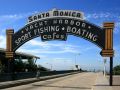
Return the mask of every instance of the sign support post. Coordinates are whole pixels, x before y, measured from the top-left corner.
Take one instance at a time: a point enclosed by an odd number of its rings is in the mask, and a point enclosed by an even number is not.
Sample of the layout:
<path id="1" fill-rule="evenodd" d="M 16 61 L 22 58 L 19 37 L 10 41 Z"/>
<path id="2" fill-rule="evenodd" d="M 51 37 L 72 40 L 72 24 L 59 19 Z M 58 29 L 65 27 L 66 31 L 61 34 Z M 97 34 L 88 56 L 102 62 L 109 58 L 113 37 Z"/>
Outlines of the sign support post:
<path id="1" fill-rule="evenodd" d="M 6 32 L 6 37 L 7 35 L 6 40 L 6 57 L 8 61 L 8 67 L 7 65 L 8 69 L 8 73 L 11 73 L 11 77 L 13 80 L 14 68 L 14 56 L 13 45 L 12 47 L 13 43 L 12 45 L 13 41 L 13 37 L 14 31 L 13 29 L 8 29 Z"/>
<path id="2" fill-rule="evenodd" d="M 113 57 L 110 57 L 110 78 L 109 81 L 110 79 L 109 83 L 111 87 L 113 84 Z"/>
<path id="3" fill-rule="evenodd" d="M 102 56 L 105 57 L 110 57 L 110 73 L 109 71 L 110 76 L 109 81 L 109 85 L 112 86 L 113 84 L 113 58 L 114 54 L 113 45 L 113 33 L 114 23 L 112 22 L 107 22 L 103 24 L 105 31 L 105 44 L 103 49 L 101 53 Z"/>

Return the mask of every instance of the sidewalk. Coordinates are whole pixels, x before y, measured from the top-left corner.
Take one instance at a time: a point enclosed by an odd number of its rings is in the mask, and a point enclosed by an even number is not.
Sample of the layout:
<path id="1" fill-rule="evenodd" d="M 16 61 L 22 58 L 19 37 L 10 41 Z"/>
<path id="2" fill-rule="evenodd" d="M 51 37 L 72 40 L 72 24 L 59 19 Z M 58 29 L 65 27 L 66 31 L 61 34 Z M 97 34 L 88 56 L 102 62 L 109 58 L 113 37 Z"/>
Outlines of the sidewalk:
<path id="1" fill-rule="evenodd" d="M 44 80 L 51 79 L 59 77 L 61 77 L 69 75 L 79 73 L 77 72 L 72 72 L 74 73 L 69 73 L 56 75 L 48 76 L 40 77 L 40 79 L 34 78 L 25 79 L 12 81 L 0 82 L 0 89 L 12 87 L 20 85 L 23 85 L 35 82 Z"/>
<path id="2" fill-rule="evenodd" d="M 109 80 L 107 79 L 107 77 L 104 77 L 102 73 L 98 73 L 95 84 L 93 87 L 92 90 L 115 90 L 116 87 L 118 88 L 116 90 L 120 90 L 120 86 L 118 87 L 118 86 L 109 86 Z M 119 88 L 119 89 L 118 89 Z"/>

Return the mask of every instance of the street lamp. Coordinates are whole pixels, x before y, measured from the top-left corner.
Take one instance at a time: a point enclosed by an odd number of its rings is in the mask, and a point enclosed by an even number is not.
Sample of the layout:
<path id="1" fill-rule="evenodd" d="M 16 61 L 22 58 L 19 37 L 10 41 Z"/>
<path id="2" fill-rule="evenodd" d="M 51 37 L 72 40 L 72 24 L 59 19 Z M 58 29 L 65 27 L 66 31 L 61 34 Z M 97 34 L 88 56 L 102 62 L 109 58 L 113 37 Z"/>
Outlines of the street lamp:
<path id="1" fill-rule="evenodd" d="M 51 68 L 50 68 L 52 72 L 52 64 L 48 63 L 45 64 L 49 64 Z"/>
<path id="2" fill-rule="evenodd" d="M 79 53 L 75 55 L 75 66 L 78 70 L 78 65 L 76 64 L 77 56 L 81 54 Z"/>
<path id="3" fill-rule="evenodd" d="M 106 66 L 107 58 L 104 57 L 103 59 L 104 61 L 104 73 L 103 71 L 105 77 L 106 73 Z"/>

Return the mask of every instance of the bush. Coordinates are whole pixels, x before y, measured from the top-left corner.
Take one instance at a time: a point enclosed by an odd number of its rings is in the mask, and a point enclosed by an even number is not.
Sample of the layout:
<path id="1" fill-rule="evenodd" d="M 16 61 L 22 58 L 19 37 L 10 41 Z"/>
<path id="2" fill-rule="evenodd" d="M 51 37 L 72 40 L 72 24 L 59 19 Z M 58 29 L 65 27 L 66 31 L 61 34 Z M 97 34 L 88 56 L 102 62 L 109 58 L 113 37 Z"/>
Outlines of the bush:
<path id="1" fill-rule="evenodd" d="M 116 75 L 120 75 L 120 65 L 118 65 L 114 67 L 113 70 L 113 74 Z"/>

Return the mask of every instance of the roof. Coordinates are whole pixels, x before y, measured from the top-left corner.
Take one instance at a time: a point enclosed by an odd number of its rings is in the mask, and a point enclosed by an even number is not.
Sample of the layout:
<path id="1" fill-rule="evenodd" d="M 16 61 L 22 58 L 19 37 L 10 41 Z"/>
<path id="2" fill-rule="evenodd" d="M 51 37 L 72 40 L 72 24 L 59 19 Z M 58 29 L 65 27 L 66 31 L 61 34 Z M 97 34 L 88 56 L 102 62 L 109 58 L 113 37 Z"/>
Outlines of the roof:
<path id="1" fill-rule="evenodd" d="M 15 52 L 15 55 L 20 56 L 27 57 L 30 58 L 28 57 L 32 58 L 30 57 L 40 59 L 40 57 L 30 54 L 21 52 Z M 0 53 L 5 53 L 6 49 L 2 48 L 0 48 Z"/>

